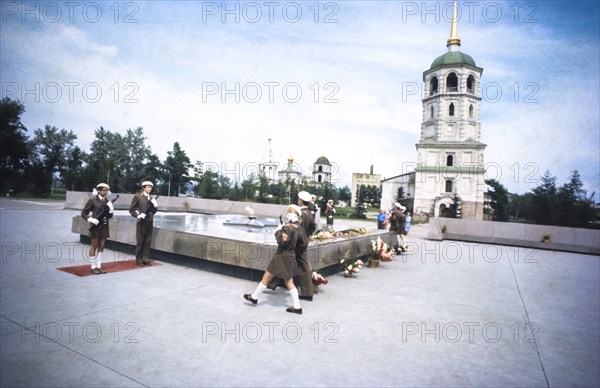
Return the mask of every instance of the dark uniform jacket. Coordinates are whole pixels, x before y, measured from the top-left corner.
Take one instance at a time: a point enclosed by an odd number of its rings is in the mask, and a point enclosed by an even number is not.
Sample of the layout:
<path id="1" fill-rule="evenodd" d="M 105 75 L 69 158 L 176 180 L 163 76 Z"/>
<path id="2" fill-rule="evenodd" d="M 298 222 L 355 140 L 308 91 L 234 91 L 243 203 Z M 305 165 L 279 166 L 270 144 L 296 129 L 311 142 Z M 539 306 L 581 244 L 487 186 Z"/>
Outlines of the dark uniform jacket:
<path id="1" fill-rule="evenodd" d="M 90 238 L 105 239 L 110 237 L 108 220 L 114 216 L 109 211 L 106 198 L 103 199 L 97 195 L 89 199 L 81 213 L 82 218 L 87 221 L 89 217 L 98 218 L 101 214 L 103 219 L 99 219 L 100 223 L 96 225 L 91 224 L 89 235 Z"/>
<path id="2" fill-rule="evenodd" d="M 137 193 L 133 198 L 130 206 L 129 211 L 132 216 L 137 218 L 141 213 L 146 213 L 146 217 L 143 221 L 152 222 L 153 218 L 157 210 L 146 196 L 146 194 L 142 193 Z M 149 197 L 152 198 L 152 196 Z"/>
<path id="3" fill-rule="evenodd" d="M 390 231 L 400 235 L 404 230 L 404 226 L 405 218 L 403 214 L 398 210 L 394 210 L 391 215 L 390 220 Z"/>
<path id="4" fill-rule="evenodd" d="M 268 272 L 281 279 L 287 279 L 293 277 L 296 264 L 296 258 L 295 249 L 298 237 L 302 232 L 297 224 L 288 223 L 283 226 L 283 228 L 275 232 L 275 236 L 278 246 L 276 251 L 267 269 Z M 288 237 L 284 240 L 283 238 L 284 234 Z"/>

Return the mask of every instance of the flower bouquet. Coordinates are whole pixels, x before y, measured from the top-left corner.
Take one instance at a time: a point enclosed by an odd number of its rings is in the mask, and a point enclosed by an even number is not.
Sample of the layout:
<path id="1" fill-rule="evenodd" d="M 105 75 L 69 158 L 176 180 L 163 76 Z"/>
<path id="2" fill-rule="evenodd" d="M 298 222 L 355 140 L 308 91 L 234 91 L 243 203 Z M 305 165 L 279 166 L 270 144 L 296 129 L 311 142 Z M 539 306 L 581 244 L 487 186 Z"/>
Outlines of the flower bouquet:
<path id="1" fill-rule="evenodd" d="M 328 284 L 328 280 L 320 274 L 314 271 L 312 273 L 313 290 L 314 294 L 318 292 L 318 286 Z"/>
<path id="2" fill-rule="evenodd" d="M 316 240 L 321 240 L 332 239 L 340 236 L 339 235 L 335 230 L 327 231 L 322 231 L 322 230 L 310 236 L 311 239 Z"/>
<path id="3" fill-rule="evenodd" d="M 392 254 L 392 248 L 387 245 L 379 236 L 375 241 L 371 241 L 374 254 L 373 260 L 390 261 L 393 259 Z"/>
<path id="4" fill-rule="evenodd" d="M 332 239 L 340 237 L 351 237 L 362 234 L 368 234 L 368 228 L 361 228 L 359 229 L 351 229 L 340 231 L 333 230 L 325 231 L 321 230 L 311 235 L 309 239 L 316 240 L 323 240 Z"/>
<path id="5" fill-rule="evenodd" d="M 344 276 L 346 277 L 350 277 L 354 274 L 358 273 L 364 264 L 361 259 L 359 259 L 355 261 L 345 261 L 343 258 L 340 263 L 343 265 Z"/>

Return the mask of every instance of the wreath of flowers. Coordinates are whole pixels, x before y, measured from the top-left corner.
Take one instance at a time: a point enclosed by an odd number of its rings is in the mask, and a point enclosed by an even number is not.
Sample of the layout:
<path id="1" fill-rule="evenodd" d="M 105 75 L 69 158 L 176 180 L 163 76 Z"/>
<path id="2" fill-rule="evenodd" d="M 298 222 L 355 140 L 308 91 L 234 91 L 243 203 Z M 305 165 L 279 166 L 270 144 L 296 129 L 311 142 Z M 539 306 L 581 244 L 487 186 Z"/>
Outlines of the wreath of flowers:
<path id="1" fill-rule="evenodd" d="M 368 234 L 368 228 L 361 228 L 359 229 L 350 229 L 342 231 L 337 231 L 333 230 L 327 231 L 319 231 L 309 237 L 313 240 L 323 240 L 332 239 L 340 237 L 350 237 L 362 234 Z"/>
<path id="2" fill-rule="evenodd" d="M 343 266 L 343 270 L 345 278 L 346 277 L 350 277 L 354 274 L 358 273 L 361 269 L 364 264 L 360 259 L 353 261 L 345 261 L 343 258 L 340 262 Z"/>

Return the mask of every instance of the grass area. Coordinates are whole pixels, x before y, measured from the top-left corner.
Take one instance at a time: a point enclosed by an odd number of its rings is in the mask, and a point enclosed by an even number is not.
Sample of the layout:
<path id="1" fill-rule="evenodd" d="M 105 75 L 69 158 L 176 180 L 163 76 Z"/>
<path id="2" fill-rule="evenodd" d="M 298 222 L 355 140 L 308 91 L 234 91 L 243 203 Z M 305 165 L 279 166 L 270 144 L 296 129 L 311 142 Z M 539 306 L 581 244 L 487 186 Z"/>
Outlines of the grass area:
<path id="1" fill-rule="evenodd" d="M 355 211 L 355 207 L 336 207 L 336 212 L 335 217 L 337 218 L 354 219 L 359 219 L 353 216 L 352 216 Z M 380 209 L 376 208 L 369 207 L 368 209 L 367 207 L 366 213 L 379 213 Z"/>
<path id="2" fill-rule="evenodd" d="M 61 201 L 65 201 L 66 199 L 66 190 L 62 189 L 57 189 L 47 197 L 41 197 L 41 199 L 47 199 Z M 27 199 L 40 199 L 40 197 L 36 197 L 27 192 L 22 192 L 5 198 Z"/>

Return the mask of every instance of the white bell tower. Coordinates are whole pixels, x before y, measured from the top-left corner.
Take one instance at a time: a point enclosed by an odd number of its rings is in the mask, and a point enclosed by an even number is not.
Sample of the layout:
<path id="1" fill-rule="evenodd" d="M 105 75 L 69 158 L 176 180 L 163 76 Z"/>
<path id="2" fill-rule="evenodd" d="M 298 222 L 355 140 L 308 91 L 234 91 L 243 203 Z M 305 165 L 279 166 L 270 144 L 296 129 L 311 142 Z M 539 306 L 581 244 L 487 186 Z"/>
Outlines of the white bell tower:
<path id="1" fill-rule="evenodd" d="M 435 59 L 429 69 L 423 72 L 424 92 L 422 102 L 423 114 L 420 141 L 416 144 L 417 154 L 417 166 L 415 170 L 415 186 L 414 209 L 417 213 L 427 213 L 431 216 L 446 216 L 457 195 L 459 201 L 461 218 L 483 219 L 483 210 L 485 186 L 484 179 L 484 152 L 486 145 L 480 142 L 480 109 L 481 103 L 480 80 L 483 69 L 476 66 L 474 59 L 459 50 L 461 42 L 457 33 L 457 5 L 455 0 L 450 37 L 447 42 L 448 52 Z"/>

